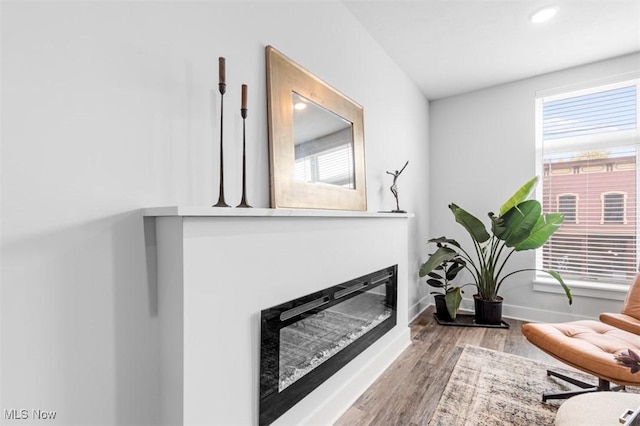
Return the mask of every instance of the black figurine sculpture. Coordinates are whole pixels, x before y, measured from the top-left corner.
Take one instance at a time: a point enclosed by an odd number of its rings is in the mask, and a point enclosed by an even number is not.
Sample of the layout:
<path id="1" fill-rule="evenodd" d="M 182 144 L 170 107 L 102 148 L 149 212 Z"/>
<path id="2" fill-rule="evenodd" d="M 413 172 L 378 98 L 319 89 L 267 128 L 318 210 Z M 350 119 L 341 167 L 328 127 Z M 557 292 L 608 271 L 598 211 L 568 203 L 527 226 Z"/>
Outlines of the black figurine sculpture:
<path id="1" fill-rule="evenodd" d="M 392 185 L 390 186 L 390 190 L 393 194 L 395 198 L 396 202 L 396 209 L 391 211 L 393 212 L 391 213 L 406 213 L 406 211 L 402 210 L 400 210 L 398 197 L 397 180 L 399 176 L 404 170 L 407 166 L 408 165 L 408 161 L 407 161 L 400 171 L 396 170 L 392 173 L 393 172 L 386 171 L 386 173 L 391 175 L 394 176 Z"/>

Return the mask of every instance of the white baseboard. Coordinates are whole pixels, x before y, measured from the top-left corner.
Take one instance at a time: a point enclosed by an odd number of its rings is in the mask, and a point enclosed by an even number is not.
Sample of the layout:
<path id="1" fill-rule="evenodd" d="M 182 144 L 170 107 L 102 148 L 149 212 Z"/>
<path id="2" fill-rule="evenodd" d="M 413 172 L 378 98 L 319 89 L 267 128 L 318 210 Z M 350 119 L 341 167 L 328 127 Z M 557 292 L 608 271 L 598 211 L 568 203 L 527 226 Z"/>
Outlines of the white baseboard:
<path id="1" fill-rule="evenodd" d="M 529 322 L 549 322 L 553 323 L 560 322 L 565 322 L 581 320 L 597 320 L 598 318 L 589 316 L 579 315 L 563 312 L 559 312 L 522 306 L 507 304 L 503 304 L 503 317 Z M 419 315 L 430 306 L 434 304 L 428 295 L 409 309 L 410 317 L 409 322 L 411 323 Z M 472 299 L 463 299 L 460 307 L 461 313 L 474 313 L 474 303 Z"/>
<path id="2" fill-rule="evenodd" d="M 418 315 L 419 315 L 430 306 L 434 305 L 433 296 L 427 295 L 414 304 L 408 308 L 408 322 L 409 324 L 415 320 Z"/>
<path id="3" fill-rule="evenodd" d="M 578 315 L 562 312 L 558 312 L 546 310 L 506 304 L 503 304 L 503 317 L 530 322 L 545 322 L 552 323 L 567 322 L 581 320 L 597 320 L 597 317 L 593 317 Z"/>

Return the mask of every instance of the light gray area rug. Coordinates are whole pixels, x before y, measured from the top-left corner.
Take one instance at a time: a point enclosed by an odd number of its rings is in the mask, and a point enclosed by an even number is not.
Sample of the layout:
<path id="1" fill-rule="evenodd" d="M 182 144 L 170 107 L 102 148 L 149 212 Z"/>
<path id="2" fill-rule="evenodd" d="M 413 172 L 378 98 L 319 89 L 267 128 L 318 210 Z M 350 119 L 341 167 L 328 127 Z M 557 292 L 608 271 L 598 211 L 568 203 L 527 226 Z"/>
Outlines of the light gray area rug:
<path id="1" fill-rule="evenodd" d="M 562 401 L 541 402 L 541 396 L 544 391 L 561 391 L 570 389 L 567 385 L 555 378 L 547 377 L 546 372 L 548 368 L 591 383 L 598 382 L 592 377 L 566 368 L 551 366 L 541 362 L 513 355 L 473 346 L 466 345 L 456 364 L 429 425 L 483 426 L 510 425 L 552 425 L 558 408 Z"/>

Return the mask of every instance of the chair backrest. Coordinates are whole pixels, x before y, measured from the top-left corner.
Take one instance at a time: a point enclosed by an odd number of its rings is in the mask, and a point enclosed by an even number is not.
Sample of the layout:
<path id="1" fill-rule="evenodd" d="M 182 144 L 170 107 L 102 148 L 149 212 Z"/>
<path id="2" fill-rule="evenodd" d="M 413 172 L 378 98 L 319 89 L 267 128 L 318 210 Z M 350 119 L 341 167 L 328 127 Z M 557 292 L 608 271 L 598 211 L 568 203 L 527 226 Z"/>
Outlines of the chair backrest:
<path id="1" fill-rule="evenodd" d="M 622 313 L 630 316 L 639 320 L 640 320 L 640 274 L 638 274 L 630 287 L 628 292 L 623 306 Z"/>

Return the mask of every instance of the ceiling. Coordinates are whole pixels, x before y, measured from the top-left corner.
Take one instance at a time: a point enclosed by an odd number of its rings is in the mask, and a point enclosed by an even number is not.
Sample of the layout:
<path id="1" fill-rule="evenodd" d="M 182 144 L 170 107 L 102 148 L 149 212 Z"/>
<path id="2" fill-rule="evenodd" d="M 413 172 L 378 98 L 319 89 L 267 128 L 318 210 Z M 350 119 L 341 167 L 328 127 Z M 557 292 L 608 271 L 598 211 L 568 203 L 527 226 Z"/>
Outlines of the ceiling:
<path id="1" fill-rule="evenodd" d="M 432 100 L 441 98 L 640 51 L 640 0 L 367 0 L 341 0 L 355 17 L 428 98 Z M 549 4 L 558 6 L 558 12 L 551 21 L 537 25 L 530 22 L 528 17 L 535 11 Z"/>

